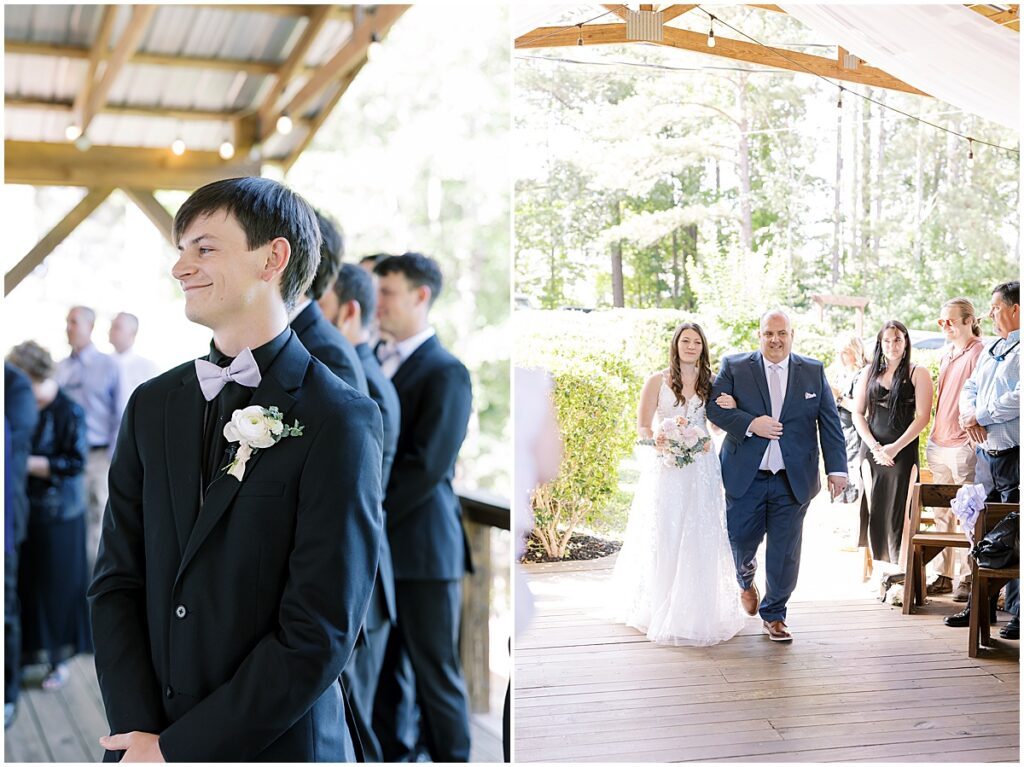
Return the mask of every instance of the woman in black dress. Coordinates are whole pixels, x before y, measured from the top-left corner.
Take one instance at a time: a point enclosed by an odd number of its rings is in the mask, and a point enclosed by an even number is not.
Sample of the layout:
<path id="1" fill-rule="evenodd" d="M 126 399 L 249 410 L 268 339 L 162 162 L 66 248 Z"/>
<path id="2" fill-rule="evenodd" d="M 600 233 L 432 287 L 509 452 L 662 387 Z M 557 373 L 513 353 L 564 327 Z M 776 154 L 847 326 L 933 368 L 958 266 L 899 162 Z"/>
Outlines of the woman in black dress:
<path id="1" fill-rule="evenodd" d="M 44 689 L 58 689 L 67 682 L 69 675 L 67 661 L 78 653 L 92 651 L 86 596 L 88 581 L 85 538 L 85 503 L 84 470 L 88 447 L 83 409 L 62 392 L 53 378 L 54 362 L 47 351 L 32 341 L 14 347 L 7 359 L 29 375 L 40 412 L 28 464 L 28 493 L 30 513 L 27 537 L 21 547 L 18 586 L 22 608 L 23 664 L 48 664 L 49 672 L 43 681 Z"/>
<path id="2" fill-rule="evenodd" d="M 862 533 L 876 563 L 888 563 L 888 567 L 875 567 L 876 571 L 903 572 L 905 567 L 901 560 L 901 549 L 910 488 L 918 477 L 918 436 L 930 420 L 933 388 L 929 371 L 922 366 L 912 365 L 909 332 L 901 322 L 890 320 L 884 323 L 877 336 L 871 364 L 856 386 L 852 416 L 863 443 L 861 451 L 864 488 L 861 498 Z"/>

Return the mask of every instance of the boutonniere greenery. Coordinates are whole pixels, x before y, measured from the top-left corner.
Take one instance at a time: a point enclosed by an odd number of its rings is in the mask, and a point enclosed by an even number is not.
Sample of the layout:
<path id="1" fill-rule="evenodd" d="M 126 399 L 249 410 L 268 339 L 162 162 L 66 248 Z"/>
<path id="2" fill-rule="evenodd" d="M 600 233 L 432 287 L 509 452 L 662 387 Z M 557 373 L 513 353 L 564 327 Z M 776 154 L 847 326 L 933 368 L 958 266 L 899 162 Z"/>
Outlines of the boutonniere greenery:
<path id="1" fill-rule="evenodd" d="M 271 447 L 284 438 L 302 436 L 304 427 L 297 419 L 291 427 L 283 423 L 283 414 L 275 405 L 267 408 L 257 405 L 251 405 L 246 408 L 235 410 L 229 422 L 225 425 L 223 433 L 229 443 L 237 443 L 230 463 L 224 468 L 228 474 L 242 481 L 246 463 L 257 450 Z"/>

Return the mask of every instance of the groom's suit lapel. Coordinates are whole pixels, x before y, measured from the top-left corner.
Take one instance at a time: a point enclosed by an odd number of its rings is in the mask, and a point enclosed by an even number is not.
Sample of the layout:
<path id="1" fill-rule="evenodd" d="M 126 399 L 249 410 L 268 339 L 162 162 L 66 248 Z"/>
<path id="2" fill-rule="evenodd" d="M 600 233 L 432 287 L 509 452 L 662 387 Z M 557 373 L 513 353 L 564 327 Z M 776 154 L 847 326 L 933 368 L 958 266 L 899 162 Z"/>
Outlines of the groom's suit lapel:
<path id="1" fill-rule="evenodd" d="M 747 360 L 751 370 L 751 374 L 757 385 L 763 400 L 765 414 L 770 415 L 772 411 L 771 408 L 771 402 L 762 356 L 760 352 L 756 352 Z"/>
<path id="2" fill-rule="evenodd" d="M 165 413 L 165 451 L 169 476 L 171 503 L 178 545 L 179 557 L 183 554 L 200 509 L 200 491 L 202 479 L 201 462 L 205 403 L 194 368 L 190 368 L 182 378 L 182 385 L 169 393 Z"/>
<path id="3" fill-rule="evenodd" d="M 293 331 L 287 342 L 263 376 L 260 384 L 251 397 L 249 404 L 266 407 L 275 406 L 280 410 L 284 422 L 296 400 L 293 394 L 301 385 L 311 358 Z M 241 483 L 232 476 L 222 473 L 209 487 L 197 519 L 189 537 L 178 570 L 179 578 L 199 548 L 225 513 L 244 482 L 250 478 L 261 458 L 268 449 L 256 450 L 246 465 Z"/>

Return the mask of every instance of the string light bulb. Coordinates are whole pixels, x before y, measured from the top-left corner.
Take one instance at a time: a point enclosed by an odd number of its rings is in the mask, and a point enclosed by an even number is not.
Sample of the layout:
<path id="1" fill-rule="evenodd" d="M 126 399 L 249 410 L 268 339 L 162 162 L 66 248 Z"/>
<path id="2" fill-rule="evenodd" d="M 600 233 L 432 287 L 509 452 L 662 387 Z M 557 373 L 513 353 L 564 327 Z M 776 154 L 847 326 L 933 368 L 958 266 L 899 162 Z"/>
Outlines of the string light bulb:
<path id="1" fill-rule="evenodd" d="M 582 33 L 583 23 L 577 25 L 579 30 L 578 34 L 577 45 L 579 46 L 583 46 L 584 42 Z"/>
<path id="2" fill-rule="evenodd" d="M 293 122 L 289 115 L 286 112 L 281 114 L 276 123 L 276 131 L 282 135 L 286 135 L 290 134 L 293 128 Z"/>
<path id="3" fill-rule="evenodd" d="M 716 47 L 716 42 L 714 32 L 713 25 L 715 18 L 713 15 L 710 15 L 708 38 L 707 39 L 707 47 L 712 48 Z"/>
<path id="4" fill-rule="evenodd" d="M 837 108 L 842 109 L 843 107 L 843 93 L 845 89 L 841 86 L 839 86 L 839 90 L 837 102 Z"/>
<path id="5" fill-rule="evenodd" d="M 186 144 L 182 138 L 178 137 L 172 142 L 171 149 L 173 153 L 177 156 L 181 156 L 185 153 L 186 149 Z"/>
<path id="6" fill-rule="evenodd" d="M 220 157 L 224 160 L 229 160 L 235 155 L 235 149 L 231 141 L 226 138 L 221 144 L 218 151 Z"/>
<path id="7" fill-rule="evenodd" d="M 374 29 L 371 33 L 369 42 L 366 53 L 368 61 L 373 61 L 378 57 L 381 46 L 380 38 L 377 32 Z"/>
<path id="8" fill-rule="evenodd" d="M 974 161 L 973 142 L 973 138 L 969 137 L 968 138 L 969 151 L 968 154 L 968 160 L 969 164 L 973 167 Z"/>
<path id="9" fill-rule="evenodd" d="M 82 134 L 81 127 L 75 123 L 71 123 L 66 127 L 65 132 L 66 139 L 71 142 L 76 141 Z"/>

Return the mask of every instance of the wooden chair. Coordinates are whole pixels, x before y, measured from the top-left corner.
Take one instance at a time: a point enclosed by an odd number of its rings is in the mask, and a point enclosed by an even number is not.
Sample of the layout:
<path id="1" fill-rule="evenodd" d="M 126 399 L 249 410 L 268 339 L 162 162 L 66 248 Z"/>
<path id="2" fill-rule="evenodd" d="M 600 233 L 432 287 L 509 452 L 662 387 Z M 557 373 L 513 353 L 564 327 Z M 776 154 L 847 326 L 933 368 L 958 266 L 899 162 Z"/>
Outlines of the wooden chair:
<path id="1" fill-rule="evenodd" d="M 965 534 L 961 531 L 950 533 L 923 531 L 924 526 L 934 524 L 934 515 L 926 509 L 937 507 L 949 508 L 951 502 L 962 485 L 916 483 L 912 489 L 906 529 L 904 535 L 904 547 L 907 565 L 904 583 L 903 614 L 911 614 L 915 608 L 924 605 L 926 596 L 926 565 L 946 548 L 969 548 L 969 543 Z"/>
<path id="2" fill-rule="evenodd" d="M 997 594 L 999 589 L 1009 581 L 1020 576 L 1019 564 L 1013 567 L 1000 569 L 980 568 L 972 557 L 968 556 L 972 574 L 972 585 L 970 606 L 969 643 L 968 654 L 972 659 L 978 656 L 979 646 L 990 644 L 991 635 L 989 598 L 993 594 Z M 978 518 L 975 530 L 975 538 L 977 542 L 1010 512 L 1019 511 L 1019 503 L 987 503 Z"/>

